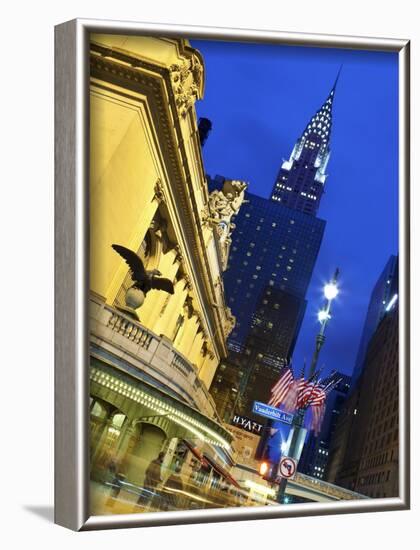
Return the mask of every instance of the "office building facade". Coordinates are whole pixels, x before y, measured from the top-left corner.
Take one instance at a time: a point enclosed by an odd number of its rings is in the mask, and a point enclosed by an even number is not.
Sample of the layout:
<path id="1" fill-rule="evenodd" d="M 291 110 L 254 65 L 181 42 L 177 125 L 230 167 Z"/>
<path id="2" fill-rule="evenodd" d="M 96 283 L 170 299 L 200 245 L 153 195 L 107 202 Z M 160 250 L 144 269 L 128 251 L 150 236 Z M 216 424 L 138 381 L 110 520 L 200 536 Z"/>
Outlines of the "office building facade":
<path id="1" fill-rule="evenodd" d="M 386 304 L 371 299 L 368 313 L 374 310 L 373 305 L 380 311 L 380 319 L 375 330 L 368 343 L 360 373 L 343 407 L 332 439 L 327 474 L 328 481 L 373 497 L 390 497 L 398 495 L 398 415 L 399 368 L 398 353 L 399 348 L 398 333 L 398 273 L 396 257 L 391 257 L 372 292 L 372 299 L 384 288 L 389 287 Z M 394 263 L 393 277 L 389 278 L 389 267 Z"/>

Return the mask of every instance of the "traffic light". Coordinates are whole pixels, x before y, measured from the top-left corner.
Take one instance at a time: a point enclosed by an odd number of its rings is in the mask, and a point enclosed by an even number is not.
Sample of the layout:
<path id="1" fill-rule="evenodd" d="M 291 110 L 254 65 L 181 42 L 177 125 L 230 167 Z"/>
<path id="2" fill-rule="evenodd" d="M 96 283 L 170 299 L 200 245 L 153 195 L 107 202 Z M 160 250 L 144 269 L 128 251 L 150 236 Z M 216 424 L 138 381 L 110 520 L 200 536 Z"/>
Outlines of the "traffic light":
<path id="1" fill-rule="evenodd" d="M 259 470 L 259 474 L 264 478 L 269 473 L 270 467 L 269 463 L 267 461 L 263 461 L 260 463 Z"/>

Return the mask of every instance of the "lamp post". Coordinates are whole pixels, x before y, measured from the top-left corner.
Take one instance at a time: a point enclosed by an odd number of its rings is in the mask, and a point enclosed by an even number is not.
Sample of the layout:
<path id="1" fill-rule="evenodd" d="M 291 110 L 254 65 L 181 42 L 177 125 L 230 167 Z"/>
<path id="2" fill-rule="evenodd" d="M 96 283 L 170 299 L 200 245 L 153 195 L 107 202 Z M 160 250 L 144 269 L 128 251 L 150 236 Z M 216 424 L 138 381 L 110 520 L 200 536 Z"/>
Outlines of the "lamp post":
<path id="1" fill-rule="evenodd" d="M 324 307 L 318 313 L 318 319 L 320 323 L 320 329 L 316 337 L 315 347 L 310 366 L 308 377 L 309 381 L 315 373 L 320 352 L 326 338 L 325 335 L 326 326 L 331 318 L 331 311 L 332 301 L 337 297 L 338 293 L 337 283 L 339 272 L 337 268 L 331 281 L 326 284 L 323 289 L 324 293 L 325 301 Z M 293 458 L 298 462 L 300 457 L 301 450 L 306 432 L 303 428 L 306 410 L 305 406 L 296 411 L 293 418 L 292 425 L 292 433 L 289 448 L 286 455 Z M 279 489 L 277 496 L 277 502 L 281 503 L 285 503 L 285 494 L 287 483 L 287 478 L 282 478 L 280 482 Z"/>

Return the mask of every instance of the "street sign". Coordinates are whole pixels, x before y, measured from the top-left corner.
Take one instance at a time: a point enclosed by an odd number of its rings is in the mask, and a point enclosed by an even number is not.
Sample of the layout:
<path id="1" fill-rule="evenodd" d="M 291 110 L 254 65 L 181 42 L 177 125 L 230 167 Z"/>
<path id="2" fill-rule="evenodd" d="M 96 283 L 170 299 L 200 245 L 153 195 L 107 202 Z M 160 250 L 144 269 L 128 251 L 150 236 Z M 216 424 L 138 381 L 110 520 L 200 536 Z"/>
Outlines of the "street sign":
<path id="1" fill-rule="evenodd" d="M 294 458 L 284 456 L 280 459 L 278 473 L 282 478 L 289 479 L 293 479 L 295 476 L 297 468 L 297 462 Z"/>
<path id="2" fill-rule="evenodd" d="M 293 415 L 290 414 L 283 411 L 282 410 L 263 403 L 262 402 L 254 401 L 253 408 L 253 412 L 261 416 L 283 422 L 287 424 L 292 424 L 293 419 Z"/>

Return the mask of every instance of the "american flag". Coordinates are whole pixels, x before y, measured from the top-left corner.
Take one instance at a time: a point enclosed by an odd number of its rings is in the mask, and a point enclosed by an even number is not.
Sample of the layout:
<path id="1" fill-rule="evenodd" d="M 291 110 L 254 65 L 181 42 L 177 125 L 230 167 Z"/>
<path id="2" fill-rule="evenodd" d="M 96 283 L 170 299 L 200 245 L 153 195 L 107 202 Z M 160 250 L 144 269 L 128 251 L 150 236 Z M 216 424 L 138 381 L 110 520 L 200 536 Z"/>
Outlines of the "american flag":
<path id="1" fill-rule="evenodd" d="M 311 409 L 312 415 L 312 419 L 310 429 L 313 430 L 315 437 L 320 433 L 323 420 L 325 411 L 325 402 L 320 403 L 322 404 L 312 405 Z"/>
<path id="2" fill-rule="evenodd" d="M 318 435 L 320 432 L 325 412 L 325 407 L 326 399 L 329 393 L 340 383 L 342 379 L 341 378 L 337 380 L 331 379 L 326 385 L 322 385 L 318 383 L 313 392 L 312 395 L 308 401 L 307 405 L 311 407 L 312 418 L 311 423 L 310 429 L 313 430 L 315 435 Z"/>
<path id="3" fill-rule="evenodd" d="M 321 405 L 325 402 L 326 398 L 327 395 L 325 390 L 320 384 L 316 384 L 313 388 L 312 392 L 307 400 L 306 405 L 315 405 L 313 406 Z"/>
<path id="4" fill-rule="evenodd" d="M 276 406 L 283 402 L 289 391 L 290 387 L 293 383 L 294 379 L 292 370 L 288 365 L 284 371 L 280 378 L 271 391 L 271 396 L 270 400 L 268 404 L 272 406 Z"/>
<path id="5" fill-rule="evenodd" d="M 297 408 L 301 408 L 307 405 L 310 398 L 314 390 L 315 383 L 311 381 L 305 380 L 304 377 L 301 381 L 299 388 L 299 393 L 297 401 Z"/>
<path id="6" fill-rule="evenodd" d="M 282 404 L 282 408 L 287 412 L 294 413 L 296 409 L 299 392 L 300 379 L 298 380 L 294 380 L 290 385 L 287 392 Z"/>

